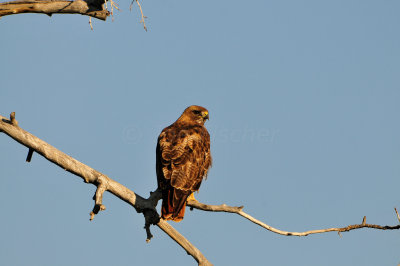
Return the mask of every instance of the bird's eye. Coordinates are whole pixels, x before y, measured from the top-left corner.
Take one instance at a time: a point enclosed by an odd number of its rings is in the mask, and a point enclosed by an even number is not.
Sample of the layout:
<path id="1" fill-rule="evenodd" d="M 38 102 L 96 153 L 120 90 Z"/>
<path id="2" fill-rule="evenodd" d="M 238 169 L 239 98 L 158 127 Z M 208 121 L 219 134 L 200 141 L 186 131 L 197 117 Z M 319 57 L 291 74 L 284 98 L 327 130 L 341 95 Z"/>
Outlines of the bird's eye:
<path id="1" fill-rule="evenodd" d="M 198 110 L 193 110 L 193 113 L 197 115 L 200 115 L 201 112 Z"/>

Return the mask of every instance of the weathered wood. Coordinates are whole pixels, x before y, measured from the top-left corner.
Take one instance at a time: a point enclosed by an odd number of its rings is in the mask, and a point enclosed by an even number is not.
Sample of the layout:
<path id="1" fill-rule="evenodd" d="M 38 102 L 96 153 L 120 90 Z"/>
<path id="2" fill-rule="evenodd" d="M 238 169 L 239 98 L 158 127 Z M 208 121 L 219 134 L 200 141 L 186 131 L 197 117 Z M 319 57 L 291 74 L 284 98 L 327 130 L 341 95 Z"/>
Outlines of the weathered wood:
<path id="1" fill-rule="evenodd" d="M 10 15 L 25 13 L 40 13 L 45 14 L 50 16 L 53 14 L 79 14 L 88 16 L 96 18 L 101 20 L 105 20 L 111 13 L 103 7 L 104 2 L 99 2 L 98 0 L 86 1 L 79 0 L 75 1 L 53 0 L 21 0 L 19 1 L 15 1 L 0 3 L 0 17 Z"/>
<path id="2" fill-rule="evenodd" d="M 211 264 L 197 248 L 193 245 L 189 245 L 190 243 L 187 239 L 174 229 L 170 224 L 163 220 L 159 220 L 161 221 L 158 224 L 159 228 L 161 229 L 172 238 L 180 245 L 190 254 L 197 254 L 194 256 L 192 255 L 196 260 L 199 264 L 199 266 L 211 266 L 214 264 Z M 189 247 L 189 249 L 186 248 Z"/>

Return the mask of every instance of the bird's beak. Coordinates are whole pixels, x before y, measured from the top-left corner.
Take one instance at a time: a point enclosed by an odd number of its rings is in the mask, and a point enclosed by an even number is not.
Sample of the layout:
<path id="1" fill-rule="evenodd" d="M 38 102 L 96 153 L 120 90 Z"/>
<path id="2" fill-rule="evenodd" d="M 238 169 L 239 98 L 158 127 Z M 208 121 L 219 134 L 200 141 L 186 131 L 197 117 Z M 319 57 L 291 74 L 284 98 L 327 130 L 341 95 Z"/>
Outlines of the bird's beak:
<path id="1" fill-rule="evenodd" d="M 203 111 L 205 112 L 202 112 L 202 116 L 204 120 L 209 120 L 209 113 L 207 111 Z"/>

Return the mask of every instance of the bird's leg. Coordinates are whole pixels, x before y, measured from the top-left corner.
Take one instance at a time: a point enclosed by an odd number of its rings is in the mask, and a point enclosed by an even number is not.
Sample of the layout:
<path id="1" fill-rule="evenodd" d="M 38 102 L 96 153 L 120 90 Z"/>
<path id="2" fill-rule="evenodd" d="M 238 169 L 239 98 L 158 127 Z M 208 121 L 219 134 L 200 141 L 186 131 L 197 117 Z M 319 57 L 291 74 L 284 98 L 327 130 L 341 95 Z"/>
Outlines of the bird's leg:
<path id="1" fill-rule="evenodd" d="M 192 201 L 194 201 L 199 202 L 195 199 L 194 195 L 194 191 L 193 193 L 191 193 L 187 199 L 187 202 Z"/>

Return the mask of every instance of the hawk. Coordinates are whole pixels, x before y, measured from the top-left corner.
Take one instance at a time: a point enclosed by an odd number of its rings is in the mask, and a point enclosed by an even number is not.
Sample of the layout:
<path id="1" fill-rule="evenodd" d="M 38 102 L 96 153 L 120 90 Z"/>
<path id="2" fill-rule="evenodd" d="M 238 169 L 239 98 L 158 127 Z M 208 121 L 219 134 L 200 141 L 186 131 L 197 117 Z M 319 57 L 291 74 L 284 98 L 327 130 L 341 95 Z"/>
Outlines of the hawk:
<path id="1" fill-rule="evenodd" d="M 166 220 L 171 220 L 178 222 L 182 220 L 184 216 L 187 198 L 195 191 L 198 191 L 202 181 L 206 176 L 212 162 L 210 151 L 210 136 L 204 125 L 205 121 L 209 118 L 208 110 L 200 106 L 193 105 L 186 108 L 180 117 L 171 125 L 162 130 L 158 138 L 156 152 L 156 167 L 158 186 L 162 193 L 162 200 L 161 217 Z"/>

